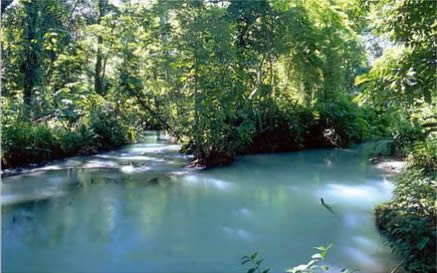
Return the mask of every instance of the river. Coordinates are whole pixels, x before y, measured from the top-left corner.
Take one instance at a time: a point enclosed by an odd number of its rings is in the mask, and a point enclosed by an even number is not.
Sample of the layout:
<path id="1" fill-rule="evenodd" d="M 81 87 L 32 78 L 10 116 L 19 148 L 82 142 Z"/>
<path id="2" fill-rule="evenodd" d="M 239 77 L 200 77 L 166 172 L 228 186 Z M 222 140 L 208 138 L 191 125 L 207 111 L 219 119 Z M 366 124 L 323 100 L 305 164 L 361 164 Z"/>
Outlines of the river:
<path id="1" fill-rule="evenodd" d="M 288 153 L 241 156 L 230 166 L 205 170 L 184 168 L 191 158 L 178 153 L 178 146 L 158 140 L 152 132 L 143 143 L 126 146 L 120 149 L 92 156 L 76 157 L 58 161 L 25 174 L 4 178 L 2 182 L 2 272 L 245 272 L 246 268 L 240 265 L 240 257 L 257 250 L 265 260 L 264 264 L 275 272 L 283 272 L 291 266 L 307 262 L 316 251 L 315 246 L 333 244 L 326 258 L 326 263 L 337 273 L 343 268 L 358 269 L 360 273 L 387 273 L 399 262 L 377 231 L 372 214 L 373 206 L 391 198 L 393 187 L 381 171 L 368 163 L 367 154 L 358 147 L 353 149 L 322 149 Z M 321 197 L 332 211 L 321 205 Z"/>

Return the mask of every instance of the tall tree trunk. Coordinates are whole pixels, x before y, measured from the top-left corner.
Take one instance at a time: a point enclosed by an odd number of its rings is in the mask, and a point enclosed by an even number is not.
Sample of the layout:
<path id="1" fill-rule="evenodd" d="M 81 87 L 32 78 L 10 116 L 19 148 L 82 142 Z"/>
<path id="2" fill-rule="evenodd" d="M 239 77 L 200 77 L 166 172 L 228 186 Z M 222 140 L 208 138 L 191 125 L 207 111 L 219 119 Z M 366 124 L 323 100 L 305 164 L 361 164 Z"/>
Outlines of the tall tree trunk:
<path id="1" fill-rule="evenodd" d="M 30 105 L 34 86 L 36 81 L 38 61 L 38 56 L 33 44 L 34 43 L 38 12 L 37 9 L 37 3 L 31 2 L 26 5 L 26 10 L 28 18 L 26 24 L 27 38 L 26 36 L 27 44 L 27 50 L 25 50 L 25 59 L 21 67 L 21 71 L 24 75 L 23 89 L 24 101 L 25 105 Z"/>
<path id="2" fill-rule="evenodd" d="M 95 77 L 95 81 L 94 85 L 95 89 L 95 92 L 103 96 L 105 94 L 104 90 L 103 81 L 103 59 L 102 48 L 103 40 L 102 36 L 99 35 L 97 38 L 97 52 L 96 56 Z M 105 14 L 105 9 L 107 4 L 107 0 L 97 0 L 97 24 L 100 24 L 102 18 Z"/>
<path id="3" fill-rule="evenodd" d="M 97 54 L 96 58 L 95 75 L 95 85 L 94 83 L 95 88 L 95 92 L 103 96 L 104 95 L 103 90 L 102 79 L 103 61 L 102 63 L 103 58 L 101 50 L 101 46 L 103 42 L 103 40 L 101 36 L 98 36 Z"/>

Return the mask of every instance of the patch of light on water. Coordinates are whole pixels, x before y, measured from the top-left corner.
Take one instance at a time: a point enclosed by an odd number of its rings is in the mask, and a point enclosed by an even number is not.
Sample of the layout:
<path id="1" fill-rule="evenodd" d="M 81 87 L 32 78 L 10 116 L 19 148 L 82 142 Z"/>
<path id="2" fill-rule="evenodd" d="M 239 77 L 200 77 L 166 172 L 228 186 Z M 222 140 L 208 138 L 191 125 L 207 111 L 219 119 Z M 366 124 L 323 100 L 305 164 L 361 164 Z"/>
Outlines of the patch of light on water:
<path id="1" fill-rule="evenodd" d="M 183 169 L 185 170 L 180 170 L 171 172 L 170 174 L 176 176 L 181 176 L 188 175 L 188 174 L 193 172 L 195 170 L 189 169 Z"/>
<path id="2" fill-rule="evenodd" d="M 128 174 L 130 173 L 134 173 L 135 169 L 132 165 L 125 165 L 127 166 L 122 166 L 120 169 L 121 172 L 124 173 Z"/>
<path id="3" fill-rule="evenodd" d="M 213 178 L 209 178 L 201 177 L 193 175 L 188 175 L 184 177 L 184 181 L 190 184 L 194 185 L 211 186 L 217 189 L 225 191 L 230 189 L 235 186 L 233 183 Z"/>
<path id="4" fill-rule="evenodd" d="M 344 214 L 343 217 L 343 221 L 347 227 L 352 228 L 354 228 L 358 226 L 360 222 L 360 217 L 359 217 L 355 214 Z"/>
<path id="5" fill-rule="evenodd" d="M 226 226 L 224 226 L 223 229 L 226 233 L 230 235 L 239 239 L 249 240 L 253 237 L 252 234 L 245 230 L 241 228 L 233 228 Z"/>
<path id="6" fill-rule="evenodd" d="M 44 171 L 40 170 L 36 171 L 35 171 L 25 174 L 27 176 L 33 176 L 38 177 L 44 174 Z"/>
<path id="7" fill-rule="evenodd" d="M 29 201 L 43 200 L 59 196 L 66 194 L 66 192 L 62 191 L 53 191 L 47 190 L 49 191 L 44 191 L 34 192 L 27 194 L 12 194 L 2 195 L 1 202 L 2 206 L 19 204 L 20 203 L 25 203 Z"/>
<path id="8" fill-rule="evenodd" d="M 383 272 L 384 268 L 378 264 L 378 262 L 374 258 L 362 251 L 356 248 L 349 247 L 345 248 L 344 247 L 344 252 L 345 256 L 349 257 L 349 259 L 358 265 L 362 268 L 368 270 L 372 272 Z"/>
<path id="9" fill-rule="evenodd" d="M 147 166 L 135 167 L 131 165 L 124 165 L 126 166 L 122 166 L 120 169 L 121 172 L 127 174 L 138 173 L 145 172 L 151 170 L 152 170 L 152 168 Z"/>
<path id="10" fill-rule="evenodd" d="M 383 183 L 381 183 L 382 188 L 387 191 L 389 192 L 393 192 L 394 188 L 395 188 L 394 184 L 385 177 L 383 179 Z"/>
<path id="11" fill-rule="evenodd" d="M 233 184 L 229 182 L 224 181 L 216 179 L 207 179 L 207 183 L 214 185 L 217 188 L 221 190 L 227 190 L 233 186 Z"/>
<path id="12" fill-rule="evenodd" d="M 146 144 L 144 145 L 138 146 L 136 145 L 132 147 L 128 147 L 127 149 L 127 153 L 132 154 L 141 154 L 154 153 L 158 153 L 174 151 L 178 151 L 180 147 L 178 145 L 174 145 L 154 144 Z"/>
<path id="13" fill-rule="evenodd" d="M 156 158 L 151 157 L 138 155 L 126 154 L 118 156 L 114 155 L 103 154 L 101 155 L 97 155 L 94 157 L 99 158 L 107 159 L 124 160 L 152 160 Z"/>
<path id="14" fill-rule="evenodd" d="M 369 250 L 376 249 L 379 247 L 380 247 L 376 242 L 366 237 L 362 236 L 356 236 L 352 239 L 361 247 L 359 248 L 364 248 Z"/>
<path id="15" fill-rule="evenodd" d="M 34 169 L 37 170 L 46 171 L 59 170 L 68 169 L 74 167 L 81 167 L 81 166 L 84 162 L 83 160 L 71 159 L 67 159 L 63 161 L 57 161 L 50 164 L 51 165 L 44 166 L 40 168 Z"/>
<path id="16" fill-rule="evenodd" d="M 66 167 L 62 167 L 58 165 L 51 165 L 49 166 L 40 168 L 40 170 L 60 170 L 65 168 Z"/>
<path id="17" fill-rule="evenodd" d="M 119 164 L 116 162 L 112 161 L 94 160 L 90 160 L 84 164 L 83 168 L 119 168 Z"/>
<path id="18" fill-rule="evenodd" d="M 345 185 L 333 184 L 329 184 L 328 187 L 329 188 L 337 194 L 344 196 L 342 197 L 351 198 L 365 198 L 373 194 L 371 193 L 375 190 L 373 188 L 365 186 L 353 186 Z"/>
<path id="19" fill-rule="evenodd" d="M 239 216 L 250 217 L 252 216 L 252 212 L 249 209 L 245 208 L 241 208 L 237 210 L 236 215 Z"/>
<path id="20" fill-rule="evenodd" d="M 116 220 L 116 215 L 113 200 L 109 199 L 111 198 L 105 199 L 104 197 L 103 203 L 105 204 L 103 207 L 103 213 L 104 221 L 106 222 L 105 225 L 104 225 L 107 230 L 107 232 L 111 232 L 114 229 Z"/>
<path id="21" fill-rule="evenodd" d="M 375 182 L 375 186 L 365 185 L 353 185 L 335 184 L 327 184 L 315 193 L 318 198 L 323 197 L 327 201 L 351 204 L 362 204 L 367 206 L 371 206 L 375 203 L 384 201 L 389 199 L 391 195 L 390 189 L 388 189 L 389 185 L 382 183 Z M 385 187 L 383 191 L 381 191 L 381 187 Z M 369 201 L 373 201 L 370 204 Z"/>

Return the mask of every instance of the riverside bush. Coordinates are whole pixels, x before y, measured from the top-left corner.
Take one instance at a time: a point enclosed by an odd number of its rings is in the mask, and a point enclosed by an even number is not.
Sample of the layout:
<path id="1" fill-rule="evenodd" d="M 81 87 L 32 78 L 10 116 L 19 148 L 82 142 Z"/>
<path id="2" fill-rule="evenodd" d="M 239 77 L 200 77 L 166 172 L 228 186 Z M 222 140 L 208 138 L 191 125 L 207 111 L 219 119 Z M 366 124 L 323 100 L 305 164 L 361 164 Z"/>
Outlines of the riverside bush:
<path id="1" fill-rule="evenodd" d="M 29 122 L 21 122 L 21 121 L 9 126 L 3 126 L 2 133 L 2 166 L 14 166 L 49 160 L 53 158 L 55 154 L 59 152 L 60 147 L 55 132 L 45 125 L 34 126 Z"/>
<path id="2" fill-rule="evenodd" d="M 95 153 L 99 151 L 116 147 L 131 142 L 134 136 L 131 130 L 121 120 L 105 115 L 97 114 L 97 117 L 92 118 L 89 125 L 83 124 L 75 128 L 69 129 L 58 127 L 53 128 L 44 123 L 35 124 L 29 121 L 16 121 L 12 124 L 3 125 L 2 132 L 2 145 L 1 162 L 3 168 L 23 166 L 32 163 L 40 163 L 60 158 L 77 154 L 86 154 Z"/>
<path id="3" fill-rule="evenodd" d="M 425 174 L 428 174 L 432 176 L 437 176 L 437 138 L 433 137 L 429 137 L 427 140 L 421 141 L 415 144 L 412 151 L 408 157 L 408 161 L 409 167 L 423 170 Z"/>
<path id="4" fill-rule="evenodd" d="M 436 214 L 437 174 L 436 170 L 437 162 L 437 147 L 435 139 L 429 138 L 427 140 L 415 144 L 407 160 L 408 169 L 396 178 L 396 188 L 394 192 L 395 198 L 387 203 L 378 206 L 375 211 L 376 215 L 377 225 L 387 237 L 389 243 L 395 252 L 403 258 L 404 262 L 404 267 L 410 272 L 433 272 L 437 269 L 436 264 L 436 222 L 437 212 Z"/>
<path id="5" fill-rule="evenodd" d="M 319 114 L 318 123 L 319 130 L 322 130 L 322 134 L 327 141 L 333 146 L 344 146 L 350 143 L 362 141 L 368 134 L 369 126 L 369 122 L 364 115 L 361 108 L 346 97 L 339 97 L 330 102 L 324 103 L 320 103 L 315 106 L 315 111 Z"/>

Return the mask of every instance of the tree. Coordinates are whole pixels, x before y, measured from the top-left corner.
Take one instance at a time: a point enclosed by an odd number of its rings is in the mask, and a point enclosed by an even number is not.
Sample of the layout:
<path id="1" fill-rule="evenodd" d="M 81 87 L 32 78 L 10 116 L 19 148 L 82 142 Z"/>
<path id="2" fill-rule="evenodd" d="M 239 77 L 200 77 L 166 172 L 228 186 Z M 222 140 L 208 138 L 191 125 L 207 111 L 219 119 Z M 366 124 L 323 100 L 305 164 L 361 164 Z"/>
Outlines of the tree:
<path id="1" fill-rule="evenodd" d="M 103 56 L 102 51 L 103 39 L 101 35 L 97 35 L 97 50 L 96 57 L 95 74 L 94 79 L 95 77 L 94 88 L 96 93 L 102 95 L 102 97 L 105 93 L 103 82 L 104 81 Z M 103 17 L 106 15 L 108 7 L 108 0 L 97 0 L 97 24 L 100 25 Z"/>
<path id="2" fill-rule="evenodd" d="M 371 99 L 382 99 L 378 102 L 389 101 L 407 108 L 412 104 L 433 103 L 437 95 L 437 76 L 435 72 L 437 67 L 437 46 L 435 40 L 437 22 L 435 15 L 437 5 L 436 1 L 410 1 L 404 0 L 400 1 L 386 0 L 377 3 L 372 6 L 373 29 L 378 34 L 389 33 L 389 37 L 396 43 L 397 49 L 393 49 L 381 57 L 381 62 L 377 63 L 368 74 L 364 74 L 357 78 L 357 84 L 361 86 Z M 390 59 L 394 51 L 398 51 L 396 59 Z"/>

